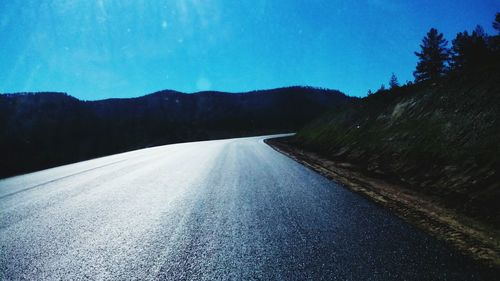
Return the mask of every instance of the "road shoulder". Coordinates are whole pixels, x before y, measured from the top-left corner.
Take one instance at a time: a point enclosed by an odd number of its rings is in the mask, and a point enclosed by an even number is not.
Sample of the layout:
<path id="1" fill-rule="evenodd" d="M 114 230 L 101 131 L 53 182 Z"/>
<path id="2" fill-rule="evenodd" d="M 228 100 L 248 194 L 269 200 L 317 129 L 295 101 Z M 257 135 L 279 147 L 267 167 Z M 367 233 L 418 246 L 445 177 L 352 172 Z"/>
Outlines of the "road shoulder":
<path id="1" fill-rule="evenodd" d="M 460 251 L 491 268 L 500 272 L 500 236 L 498 231 L 460 214 L 450 209 L 444 207 L 439 203 L 439 199 L 426 196 L 404 187 L 382 179 L 372 177 L 348 163 L 338 162 L 327 159 L 313 152 L 305 150 L 289 142 L 287 138 L 272 138 L 263 141 L 277 151 L 308 167 L 322 175 L 341 184 L 351 190 L 390 210 L 407 222 L 421 229 L 440 240 L 444 240 Z"/>

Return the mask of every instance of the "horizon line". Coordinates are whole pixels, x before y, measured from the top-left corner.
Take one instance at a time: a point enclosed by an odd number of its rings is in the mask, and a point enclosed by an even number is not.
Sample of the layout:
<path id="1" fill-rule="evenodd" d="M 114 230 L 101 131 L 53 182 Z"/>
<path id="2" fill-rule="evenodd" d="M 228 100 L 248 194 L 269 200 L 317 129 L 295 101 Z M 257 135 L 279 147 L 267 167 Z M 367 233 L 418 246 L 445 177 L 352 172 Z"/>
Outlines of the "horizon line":
<path id="1" fill-rule="evenodd" d="M 207 93 L 235 94 L 244 94 L 258 92 L 270 91 L 295 88 L 310 89 L 324 91 L 338 92 L 339 93 L 349 97 L 357 97 L 349 95 L 344 92 L 337 89 L 333 89 L 329 88 L 313 86 L 292 85 L 290 86 L 284 86 L 272 88 L 265 88 L 252 90 L 242 91 L 230 91 L 210 90 L 206 90 L 191 92 L 184 92 L 176 90 L 170 89 L 163 89 L 140 95 L 128 97 L 108 97 L 97 99 L 82 99 L 72 95 L 70 93 L 63 91 L 49 91 L 45 90 L 37 91 L 30 91 L 8 92 L 0 92 L 0 95 L 25 95 L 48 94 L 63 94 L 81 101 L 97 101 L 115 99 L 132 99 L 139 98 L 164 92 L 170 92 L 180 94 L 191 95 Z"/>

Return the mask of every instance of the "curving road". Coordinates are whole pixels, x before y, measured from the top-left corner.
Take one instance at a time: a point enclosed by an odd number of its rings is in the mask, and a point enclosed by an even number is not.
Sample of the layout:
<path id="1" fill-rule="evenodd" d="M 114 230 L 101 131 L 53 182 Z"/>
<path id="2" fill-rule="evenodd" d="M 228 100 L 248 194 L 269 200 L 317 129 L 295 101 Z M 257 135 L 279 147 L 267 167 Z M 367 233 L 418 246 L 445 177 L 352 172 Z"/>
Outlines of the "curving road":
<path id="1" fill-rule="evenodd" d="M 255 137 L 168 145 L 129 152 L 0 180 L 0 276 L 2 280 L 57 280 L 62 279 L 119 280 L 354 280 L 480 280 L 479 268 L 441 243 L 403 222 L 393 215 L 275 151 L 262 142 L 265 137 Z"/>

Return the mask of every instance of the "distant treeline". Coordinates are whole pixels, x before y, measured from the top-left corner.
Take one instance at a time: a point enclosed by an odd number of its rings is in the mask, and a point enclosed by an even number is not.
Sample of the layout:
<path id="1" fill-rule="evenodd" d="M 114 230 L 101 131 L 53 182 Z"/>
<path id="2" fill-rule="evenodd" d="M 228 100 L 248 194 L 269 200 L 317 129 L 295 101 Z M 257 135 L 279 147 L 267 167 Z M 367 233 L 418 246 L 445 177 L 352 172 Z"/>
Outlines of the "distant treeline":
<path id="1" fill-rule="evenodd" d="M 163 91 L 137 98 L 123 99 L 111 99 L 95 101 L 81 101 L 64 93 L 21 93 L 0 95 L 0 154 L 2 158 L 0 172 L 0 177 L 4 177 L 110 154 L 152 146 L 180 142 L 287 132 L 295 131 L 311 120 L 332 107 L 343 105 L 351 99 L 338 91 L 301 87 L 290 87 L 279 89 L 241 93 L 204 92 L 189 94 L 172 91 Z"/>

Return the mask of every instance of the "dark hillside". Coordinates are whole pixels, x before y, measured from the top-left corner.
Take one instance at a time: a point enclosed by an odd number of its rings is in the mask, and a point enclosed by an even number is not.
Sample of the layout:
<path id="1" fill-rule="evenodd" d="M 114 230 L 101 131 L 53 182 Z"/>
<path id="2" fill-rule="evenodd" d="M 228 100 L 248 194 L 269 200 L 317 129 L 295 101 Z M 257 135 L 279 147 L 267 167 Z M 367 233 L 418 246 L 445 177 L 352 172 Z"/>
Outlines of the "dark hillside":
<path id="1" fill-rule="evenodd" d="M 186 94 L 173 91 L 163 91 L 137 98 L 123 99 L 111 99 L 96 101 L 81 101 L 63 93 L 38 93 L 6 94 L 0 95 L 0 153 L 3 159 L 0 171 L 0 177 L 4 177 L 86 159 L 144 147 L 179 142 L 275 133 L 294 131 L 333 107 L 341 107 L 350 99 L 338 91 L 316 89 L 307 87 L 291 87 L 278 89 L 245 93 L 202 92 L 193 94 Z"/>
<path id="2" fill-rule="evenodd" d="M 331 159 L 351 163 L 372 175 L 397 182 L 423 193 L 437 198 L 449 207 L 466 214 L 500 225 L 500 69 L 498 65 L 485 68 L 454 73 L 433 82 L 426 81 L 413 85 L 379 92 L 369 96 L 339 110 L 331 111 L 299 132 L 293 142 L 298 145 L 317 152 Z"/>

